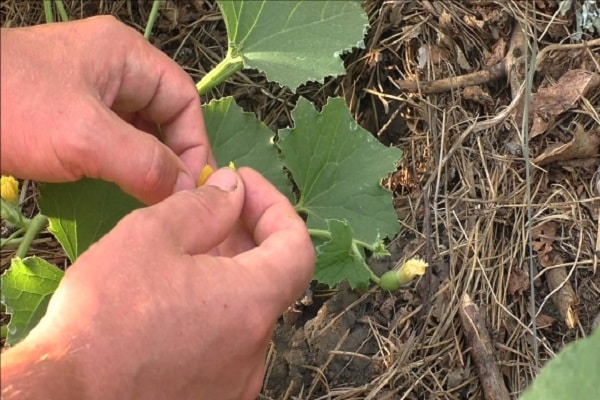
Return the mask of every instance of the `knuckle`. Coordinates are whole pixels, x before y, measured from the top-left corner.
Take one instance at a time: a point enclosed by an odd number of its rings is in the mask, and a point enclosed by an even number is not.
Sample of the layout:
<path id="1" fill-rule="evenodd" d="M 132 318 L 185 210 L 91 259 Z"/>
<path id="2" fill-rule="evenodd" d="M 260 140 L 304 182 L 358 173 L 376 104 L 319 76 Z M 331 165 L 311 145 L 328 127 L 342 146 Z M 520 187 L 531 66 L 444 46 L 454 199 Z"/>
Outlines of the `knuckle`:
<path id="1" fill-rule="evenodd" d="M 143 179 L 143 187 L 147 189 L 150 192 L 161 192 L 165 190 L 164 186 L 167 180 L 169 171 L 168 164 L 169 164 L 168 155 L 161 147 L 156 138 L 153 138 L 155 142 L 150 149 L 151 155 L 145 158 L 150 160 L 146 168 L 146 172 Z"/>

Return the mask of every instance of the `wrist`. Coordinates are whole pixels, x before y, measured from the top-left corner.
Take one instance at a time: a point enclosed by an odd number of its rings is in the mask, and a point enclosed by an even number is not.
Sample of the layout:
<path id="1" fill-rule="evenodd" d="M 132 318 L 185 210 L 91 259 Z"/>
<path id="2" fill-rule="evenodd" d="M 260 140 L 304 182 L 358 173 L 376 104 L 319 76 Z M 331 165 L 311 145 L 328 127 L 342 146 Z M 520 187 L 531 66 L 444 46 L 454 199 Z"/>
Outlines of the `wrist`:
<path id="1" fill-rule="evenodd" d="M 68 279 L 74 277 L 67 274 L 51 302 L 46 315 L 22 342 L 2 354 L 2 398 L 7 400 L 16 399 L 35 399 L 39 398 L 69 400 L 73 399 L 130 398 L 133 391 L 133 379 L 137 365 L 131 364 L 136 360 L 118 356 L 127 352 L 116 349 L 110 338 L 117 331 L 107 332 L 108 327 L 101 323 L 107 316 L 101 317 L 97 312 L 101 299 L 94 290 L 75 290 L 78 282 Z"/>

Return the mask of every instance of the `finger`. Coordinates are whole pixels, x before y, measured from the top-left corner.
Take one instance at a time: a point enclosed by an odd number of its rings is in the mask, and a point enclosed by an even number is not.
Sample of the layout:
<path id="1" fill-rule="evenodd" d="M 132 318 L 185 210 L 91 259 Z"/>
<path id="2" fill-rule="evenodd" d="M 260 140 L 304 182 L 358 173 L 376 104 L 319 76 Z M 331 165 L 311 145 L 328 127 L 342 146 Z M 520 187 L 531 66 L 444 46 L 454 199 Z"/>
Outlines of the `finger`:
<path id="1" fill-rule="evenodd" d="M 78 133 L 63 137 L 55 147 L 62 146 L 56 153 L 61 159 L 63 165 L 77 176 L 82 177 L 98 178 L 116 183 L 126 192 L 147 204 L 154 204 L 166 198 L 177 189 L 190 189 L 195 187 L 195 183 L 180 159 L 154 136 L 140 131 L 122 120 L 110 110 L 97 103 L 84 101 L 84 104 L 91 104 L 91 110 L 83 115 L 79 121 Z"/>
<path id="2" fill-rule="evenodd" d="M 285 196 L 281 193 L 259 174 L 251 169 L 243 168 L 238 171 L 245 184 L 246 192 L 246 200 L 241 218 L 249 231 L 253 233 L 253 238 L 258 246 L 235 257 L 235 260 L 242 264 L 254 274 L 262 275 L 263 279 L 257 281 L 266 282 L 262 289 L 273 301 L 268 305 L 275 308 L 275 312 L 279 315 L 302 294 L 312 277 L 315 262 L 314 249 L 305 225 Z"/>
<path id="3" fill-rule="evenodd" d="M 177 193 L 154 206 L 139 210 L 131 214 L 132 218 L 126 223 L 136 225 L 136 229 L 149 235 L 147 239 L 148 247 L 157 246 L 165 247 L 165 242 L 169 243 L 184 254 L 193 255 L 208 253 L 229 235 L 240 215 L 243 206 L 245 189 L 242 181 L 237 173 L 227 168 L 223 168 L 216 171 L 201 188 L 190 191 L 184 191 Z"/>
<path id="4" fill-rule="evenodd" d="M 112 95 L 105 98 L 111 108 L 119 112 L 138 112 L 146 120 L 160 125 L 163 141 L 179 157 L 195 179 L 199 176 L 202 167 L 209 161 L 214 161 L 210 148 L 202 115 L 200 100 L 192 80 L 178 65 L 165 54 L 149 44 L 141 35 L 130 28 L 122 24 L 123 37 L 120 41 L 126 45 L 119 48 L 125 55 L 125 62 L 119 66 L 121 70 L 116 75 L 122 77 L 119 87 Z"/>

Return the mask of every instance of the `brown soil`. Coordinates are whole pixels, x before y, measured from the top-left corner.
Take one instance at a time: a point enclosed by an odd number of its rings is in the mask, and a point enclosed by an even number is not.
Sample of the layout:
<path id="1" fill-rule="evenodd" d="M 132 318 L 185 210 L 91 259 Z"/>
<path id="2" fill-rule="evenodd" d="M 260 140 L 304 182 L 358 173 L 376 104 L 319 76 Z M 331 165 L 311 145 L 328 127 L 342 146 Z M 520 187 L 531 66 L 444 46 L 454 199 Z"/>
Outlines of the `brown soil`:
<path id="1" fill-rule="evenodd" d="M 397 172 L 384 182 L 395 193 L 395 206 L 404 231 L 390 243 L 391 258 L 371 262 L 377 273 L 391 269 L 406 257 L 421 256 L 431 265 L 426 276 L 410 288 L 391 294 L 375 288 L 367 292 L 354 292 L 342 287 L 332 292 L 315 286 L 312 306 L 299 305 L 302 313 L 279 324 L 270 351 L 262 399 L 480 399 L 489 385 L 475 363 L 479 344 L 471 340 L 469 318 L 464 315 L 466 294 L 479 309 L 480 323 L 489 335 L 491 354 L 499 377 L 493 384 L 503 386 L 509 398 L 518 398 L 543 364 L 569 342 L 588 335 L 600 312 L 600 276 L 598 270 L 600 251 L 600 116 L 600 34 L 582 33 L 587 46 L 569 36 L 576 32 L 574 9 L 561 16 L 554 0 L 492 2 L 483 0 L 411 1 L 365 1 L 371 24 L 364 48 L 345 55 L 348 75 L 318 84 L 306 84 L 295 95 L 252 71 L 240 72 L 205 99 L 230 95 L 274 129 L 290 125 L 289 115 L 299 94 L 322 106 L 328 96 L 344 96 L 357 121 L 387 145 L 397 146 L 405 153 Z M 224 57 L 228 40 L 215 0 L 166 1 L 153 32 L 152 42 L 175 59 L 196 81 Z M 65 1 L 68 14 L 77 18 L 110 13 L 143 32 L 151 2 L 101 1 Z M 44 23 L 41 2 L 3 1 L 1 26 L 21 26 Z M 520 137 L 524 100 L 529 97 L 530 140 L 527 148 L 534 163 L 526 164 Z M 530 90 L 520 90 L 531 54 L 533 32 L 538 38 L 537 70 Z M 31 251 L 56 257 L 58 246 L 44 236 Z M 11 254 L 3 249 L 3 268 Z"/>

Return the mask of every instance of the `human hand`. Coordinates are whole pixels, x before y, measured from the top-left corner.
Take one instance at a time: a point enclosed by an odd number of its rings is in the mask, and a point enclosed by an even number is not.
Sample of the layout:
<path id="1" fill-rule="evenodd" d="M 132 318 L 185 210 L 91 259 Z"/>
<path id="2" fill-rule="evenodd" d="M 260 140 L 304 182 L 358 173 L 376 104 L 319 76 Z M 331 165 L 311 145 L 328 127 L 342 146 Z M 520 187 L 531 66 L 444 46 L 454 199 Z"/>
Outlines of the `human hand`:
<path id="1" fill-rule="evenodd" d="M 22 353 L 47 354 L 39 368 L 46 363 L 48 372 L 61 371 L 62 381 L 69 379 L 67 388 L 74 398 L 207 399 L 254 399 L 261 387 L 265 369 L 266 348 L 278 317 L 305 289 L 312 276 L 314 250 L 305 226 L 287 199 L 254 170 L 241 168 L 238 174 L 228 169 L 217 170 L 201 189 L 178 193 L 154 206 L 136 211 L 127 216 L 107 235 L 83 254 L 67 271 L 48 307 L 47 314 L 25 340 L 3 356 L 3 368 Z M 35 375 L 24 366 L 2 374 L 4 382 L 9 384 L 20 375 L 31 381 Z M 59 385 L 61 378 L 55 376 L 49 382 Z M 226 193 L 211 185 L 233 190 Z"/>
<path id="2" fill-rule="evenodd" d="M 115 182 L 124 190 L 147 204 L 157 203 L 178 189 L 193 189 L 202 167 L 208 162 L 214 164 L 204 126 L 199 97 L 189 76 L 172 60 L 145 40 L 140 34 L 109 16 L 102 16 L 66 23 L 55 23 L 26 28 L 2 28 L 1 43 L 1 145 L 0 156 L 2 173 L 45 182 L 75 181 L 83 177 L 99 178 Z"/>

